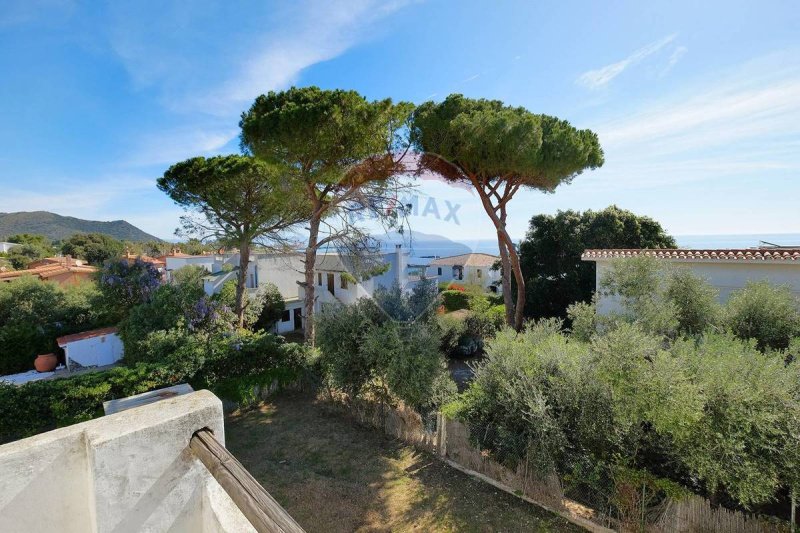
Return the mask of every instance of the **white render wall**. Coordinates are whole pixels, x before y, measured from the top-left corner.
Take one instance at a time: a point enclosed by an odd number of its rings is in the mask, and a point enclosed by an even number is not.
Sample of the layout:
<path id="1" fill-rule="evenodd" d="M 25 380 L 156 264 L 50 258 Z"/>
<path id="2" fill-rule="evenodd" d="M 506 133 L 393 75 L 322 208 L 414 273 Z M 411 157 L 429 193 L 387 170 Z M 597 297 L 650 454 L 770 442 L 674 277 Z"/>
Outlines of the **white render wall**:
<path id="1" fill-rule="evenodd" d="M 122 341 L 116 333 L 110 333 L 71 342 L 63 346 L 65 353 L 68 368 L 73 362 L 85 367 L 110 365 L 115 363 L 122 358 L 124 351 Z"/>
<path id="2" fill-rule="evenodd" d="M 777 285 L 788 285 L 796 296 L 800 297 L 800 263 L 796 262 L 760 261 L 756 262 L 732 261 L 716 261 L 704 260 L 698 261 L 659 259 L 679 268 L 688 268 L 694 273 L 707 281 L 719 291 L 719 300 L 722 304 L 727 301 L 733 291 L 744 287 L 748 281 L 760 281 L 765 280 Z M 599 295 L 598 312 L 604 314 L 620 310 L 618 298 L 614 296 L 605 296 Z M 610 269 L 612 260 L 596 260 L 596 290 L 600 287 L 601 281 L 606 272 Z"/>
<path id="3" fill-rule="evenodd" d="M 463 278 L 460 280 L 453 274 L 454 270 L 453 266 L 444 265 L 440 266 L 428 265 L 426 272 L 427 277 L 437 279 L 437 282 L 449 282 L 453 281 L 464 284 L 469 283 L 479 285 L 486 289 L 490 287 L 493 282 L 500 282 L 500 270 L 493 270 L 489 267 L 463 266 Z M 438 268 L 443 272 L 440 276 L 438 273 Z M 480 277 L 478 277 L 478 270 L 480 270 Z M 498 292 L 502 290 L 498 285 Z"/>
<path id="4" fill-rule="evenodd" d="M 220 400 L 208 391 L 198 391 L 49 432 L 0 446 L 0 530 L 11 532 L 44 531 L 105 533 L 183 531 L 190 532 L 255 531 L 203 464 L 186 448 L 195 430 L 208 427 L 224 445 L 223 411 Z"/>

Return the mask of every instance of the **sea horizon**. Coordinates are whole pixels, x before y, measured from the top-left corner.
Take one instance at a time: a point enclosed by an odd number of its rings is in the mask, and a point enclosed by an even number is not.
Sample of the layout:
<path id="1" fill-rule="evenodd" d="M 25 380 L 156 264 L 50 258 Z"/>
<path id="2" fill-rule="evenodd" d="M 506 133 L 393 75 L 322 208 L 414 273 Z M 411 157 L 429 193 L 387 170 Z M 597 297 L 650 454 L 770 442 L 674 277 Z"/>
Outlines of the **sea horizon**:
<path id="1" fill-rule="evenodd" d="M 742 249 L 773 245 L 800 247 L 800 233 L 754 233 L 756 234 L 674 235 L 679 248 L 692 249 Z M 419 258 L 444 257 L 469 253 L 484 253 L 494 255 L 498 255 L 498 247 L 496 239 L 478 239 L 467 241 L 460 241 L 445 239 L 434 239 L 416 238 L 403 244 L 410 251 L 413 258 Z M 516 244 L 522 239 L 515 239 Z"/>

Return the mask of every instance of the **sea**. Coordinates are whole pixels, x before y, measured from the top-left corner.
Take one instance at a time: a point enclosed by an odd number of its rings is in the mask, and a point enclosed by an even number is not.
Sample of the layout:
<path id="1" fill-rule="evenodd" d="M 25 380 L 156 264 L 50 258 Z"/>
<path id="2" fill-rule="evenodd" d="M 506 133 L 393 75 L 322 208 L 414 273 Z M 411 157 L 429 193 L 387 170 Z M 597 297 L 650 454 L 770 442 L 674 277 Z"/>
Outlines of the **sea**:
<path id="1" fill-rule="evenodd" d="M 782 246 L 795 246 L 800 248 L 800 233 L 778 233 L 774 234 L 739 234 L 705 235 L 676 235 L 675 239 L 680 248 L 695 249 L 754 248 L 754 247 L 775 245 Z M 403 239 L 402 246 L 411 252 L 410 263 L 417 259 L 421 263 L 427 263 L 432 258 L 474 253 L 498 254 L 498 245 L 495 239 L 481 239 L 456 241 L 437 236 L 433 239 L 426 235 L 417 238 Z M 384 248 L 387 252 L 393 246 L 391 242 L 384 242 Z"/>

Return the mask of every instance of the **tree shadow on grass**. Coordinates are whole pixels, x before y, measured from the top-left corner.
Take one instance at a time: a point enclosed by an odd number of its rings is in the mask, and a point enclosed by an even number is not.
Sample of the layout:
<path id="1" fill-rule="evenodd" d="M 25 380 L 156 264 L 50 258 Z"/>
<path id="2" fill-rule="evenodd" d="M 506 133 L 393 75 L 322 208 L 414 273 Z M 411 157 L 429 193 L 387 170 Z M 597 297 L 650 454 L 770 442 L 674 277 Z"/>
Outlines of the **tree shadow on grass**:
<path id="1" fill-rule="evenodd" d="M 563 520 L 451 468 L 436 458 L 383 435 L 376 430 L 360 426 L 336 409 L 305 395 L 295 393 L 283 395 L 250 411 L 234 413 L 228 417 L 226 428 L 228 447 L 244 465 L 308 532 L 396 531 L 577 531 Z"/>

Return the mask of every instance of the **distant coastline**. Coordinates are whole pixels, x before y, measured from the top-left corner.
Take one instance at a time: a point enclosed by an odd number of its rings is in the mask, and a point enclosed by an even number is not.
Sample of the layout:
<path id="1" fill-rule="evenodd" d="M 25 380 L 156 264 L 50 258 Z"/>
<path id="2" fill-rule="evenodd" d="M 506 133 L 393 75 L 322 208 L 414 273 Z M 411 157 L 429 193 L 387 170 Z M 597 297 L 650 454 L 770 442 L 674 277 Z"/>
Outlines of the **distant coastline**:
<path id="1" fill-rule="evenodd" d="M 741 234 L 719 235 L 675 235 L 679 248 L 708 249 L 739 248 L 750 248 L 757 247 L 765 242 L 785 246 L 800 246 L 800 233 L 788 233 L 784 234 Z M 433 256 L 443 257 L 468 253 L 483 253 L 497 255 L 498 251 L 497 241 L 493 239 L 478 239 L 470 241 L 454 241 L 447 239 L 414 238 L 403 243 L 404 247 L 410 250 L 412 257 L 419 258 L 427 258 Z M 389 246 L 387 242 L 384 247 L 388 251 Z"/>

